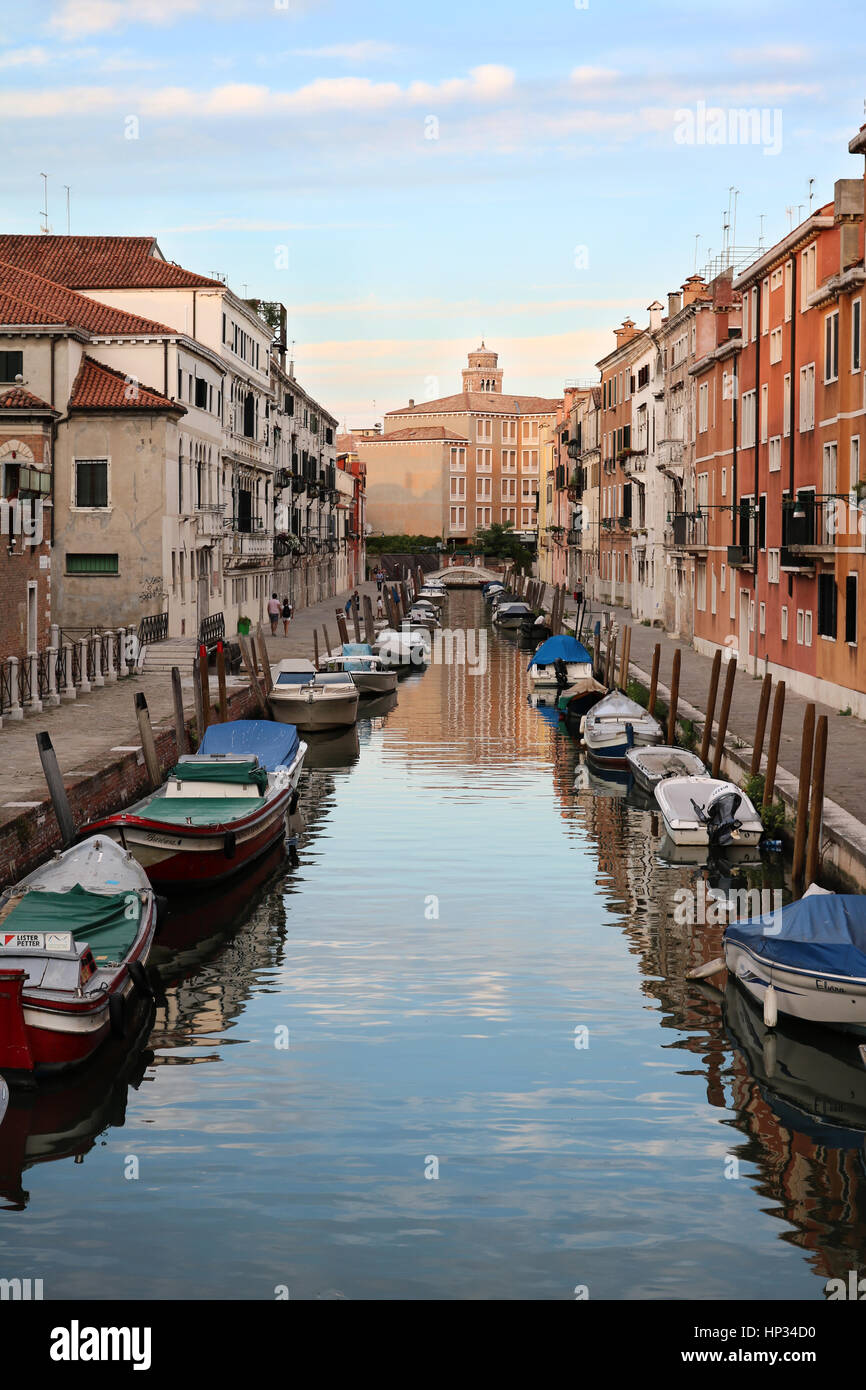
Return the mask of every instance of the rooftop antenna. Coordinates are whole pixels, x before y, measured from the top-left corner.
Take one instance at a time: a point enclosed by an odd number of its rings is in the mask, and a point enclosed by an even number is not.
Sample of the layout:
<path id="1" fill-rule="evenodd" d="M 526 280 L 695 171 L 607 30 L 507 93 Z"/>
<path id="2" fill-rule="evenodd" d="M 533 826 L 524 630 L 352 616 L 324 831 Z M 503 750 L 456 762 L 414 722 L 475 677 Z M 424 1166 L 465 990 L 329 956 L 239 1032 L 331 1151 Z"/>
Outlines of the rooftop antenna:
<path id="1" fill-rule="evenodd" d="M 794 210 L 793 206 L 790 205 L 786 207 L 786 213 L 788 217 L 789 223 L 789 230 L 793 230 L 793 216 Z"/>
<path id="2" fill-rule="evenodd" d="M 735 252 L 736 244 L 736 229 L 737 207 L 739 193 L 739 189 L 733 188 L 732 236 L 732 248 Z"/>
<path id="3" fill-rule="evenodd" d="M 764 239 L 764 233 L 763 226 L 766 214 L 759 214 L 759 231 L 758 250 L 763 249 Z"/>
<path id="4" fill-rule="evenodd" d="M 67 237 L 71 232 L 71 209 L 70 205 L 71 199 L 71 189 L 69 185 L 64 185 L 66 196 L 66 231 Z"/>
<path id="5" fill-rule="evenodd" d="M 701 234 L 696 234 L 695 241 L 694 268 L 694 272 L 697 273 L 698 253 L 698 245 L 701 238 Z"/>
<path id="6" fill-rule="evenodd" d="M 798 226 L 802 219 L 802 214 L 804 205 L 800 204 L 801 205 L 797 205 L 798 215 Z"/>
<path id="7" fill-rule="evenodd" d="M 814 195 L 814 188 L 815 180 L 814 177 L 809 179 L 808 190 L 808 199 L 809 213 L 811 214 Z"/>
<path id="8" fill-rule="evenodd" d="M 42 233 L 49 233 L 48 217 L 47 198 L 48 174 L 43 172 L 40 175 L 43 181 L 43 193 L 44 207 L 40 214 L 43 220 L 43 224 L 40 229 Z"/>

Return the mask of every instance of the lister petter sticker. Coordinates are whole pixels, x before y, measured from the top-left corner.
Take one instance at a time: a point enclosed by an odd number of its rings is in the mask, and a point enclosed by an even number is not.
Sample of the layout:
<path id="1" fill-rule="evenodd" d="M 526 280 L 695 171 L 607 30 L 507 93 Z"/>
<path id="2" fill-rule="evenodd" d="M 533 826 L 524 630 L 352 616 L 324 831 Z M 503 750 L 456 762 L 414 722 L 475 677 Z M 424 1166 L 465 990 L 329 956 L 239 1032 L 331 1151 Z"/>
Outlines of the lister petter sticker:
<path id="1" fill-rule="evenodd" d="M 70 951 L 72 947 L 72 938 L 70 933 L 49 932 L 45 933 L 27 932 L 0 934 L 0 948 L 11 950 L 25 950 L 32 949 L 52 951 Z"/>

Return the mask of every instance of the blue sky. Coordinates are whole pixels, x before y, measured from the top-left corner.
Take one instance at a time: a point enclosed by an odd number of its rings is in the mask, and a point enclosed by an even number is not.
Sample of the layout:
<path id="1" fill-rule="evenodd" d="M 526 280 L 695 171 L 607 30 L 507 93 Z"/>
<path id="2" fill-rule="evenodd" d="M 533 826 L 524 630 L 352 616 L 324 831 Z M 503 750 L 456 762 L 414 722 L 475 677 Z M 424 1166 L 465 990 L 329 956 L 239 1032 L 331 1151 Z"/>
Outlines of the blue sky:
<path id="1" fill-rule="evenodd" d="M 557 395 L 565 379 L 588 377 L 625 315 L 644 322 L 646 304 L 677 287 L 695 266 L 719 251 L 730 186 L 737 187 L 737 243 L 751 247 L 778 239 L 808 208 L 808 180 L 814 177 L 816 204 L 831 198 L 834 179 L 862 175 L 862 159 L 847 154 L 847 142 L 864 120 L 864 41 L 860 6 L 833 0 L 821 6 L 738 0 L 698 8 L 694 3 L 536 0 L 534 5 L 442 0 L 435 6 L 330 0 L 50 0 L 35 11 L 0 0 L 0 130 L 3 146 L 3 230 L 38 231 L 42 171 L 48 172 L 51 229 L 66 230 L 64 184 L 71 187 L 73 232 L 156 234 L 166 256 L 206 273 L 220 271 L 236 290 L 287 303 L 299 379 L 348 425 L 361 425 L 399 404 L 457 390 L 465 354 L 483 338 L 500 351 L 506 389 Z M 686 113 L 699 105 L 767 110 L 767 138 L 752 144 L 682 142 Z M 765 153 L 771 128 L 782 132 L 779 152 Z"/>

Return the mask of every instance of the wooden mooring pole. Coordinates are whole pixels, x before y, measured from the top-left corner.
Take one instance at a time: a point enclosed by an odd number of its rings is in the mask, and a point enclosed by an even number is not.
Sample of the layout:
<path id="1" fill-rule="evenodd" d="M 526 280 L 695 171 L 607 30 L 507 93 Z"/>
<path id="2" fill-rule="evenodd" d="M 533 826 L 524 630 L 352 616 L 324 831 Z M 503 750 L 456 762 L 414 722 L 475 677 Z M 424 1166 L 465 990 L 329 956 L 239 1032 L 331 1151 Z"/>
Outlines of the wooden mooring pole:
<path id="1" fill-rule="evenodd" d="M 706 765 L 709 752 L 720 675 L 721 661 L 721 649 L 717 649 L 714 655 L 711 671 L 704 727 L 700 752 L 701 761 Z"/>
<path id="2" fill-rule="evenodd" d="M 767 673 L 764 677 L 760 699 L 753 750 L 750 768 L 750 774 L 754 777 L 759 773 L 769 708 L 772 680 L 771 674 Z"/>
<path id="3" fill-rule="evenodd" d="M 364 617 L 364 626 L 365 640 L 367 644 L 372 645 L 375 639 L 375 630 L 372 603 L 370 595 L 365 594 L 363 599 Z"/>
<path id="4" fill-rule="evenodd" d="M 775 782 L 786 690 L 785 681 L 777 683 L 774 701 L 767 758 L 767 766 L 764 785 L 763 806 L 767 807 L 772 804 L 775 788 Z"/>
<path id="5" fill-rule="evenodd" d="M 178 758 L 189 752 L 189 743 L 187 735 L 183 704 L 181 675 L 178 667 L 172 667 L 171 674 L 175 732 L 177 753 Z"/>
<path id="6" fill-rule="evenodd" d="M 146 698 L 143 692 L 137 692 L 134 699 L 136 714 L 144 759 L 152 791 L 159 786 L 161 781 L 159 765 L 151 723 Z"/>
<path id="7" fill-rule="evenodd" d="M 668 721 L 667 742 L 669 746 L 674 746 L 676 739 L 676 724 L 680 678 L 681 658 L 681 649 L 676 647 L 673 654 Z"/>
<path id="8" fill-rule="evenodd" d="M 219 722 L 226 722 L 228 717 L 227 702 L 226 670 L 224 646 L 223 641 L 219 640 L 217 646 L 217 670 L 219 698 Z"/>
<path id="9" fill-rule="evenodd" d="M 628 683 L 628 676 L 630 657 L 631 627 L 627 626 L 624 631 L 622 654 L 620 664 L 620 688 L 623 692 L 627 691 Z"/>
<path id="10" fill-rule="evenodd" d="M 648 703 L 648 711 L 652 717 L 654 714 L 655 710 L 660 662 L 661 648 L 660 643 L 656 643 L 654 647 L 651 671 L 651 678 Z"/>
<path id="11" fill-rule="evenodd" d="M 210 695 L 208 657 L 207 649 L 204 644 L 200 644 L 198 657 L 199 665 L 199 674 L 202 702 L 202 723 L 199 738 L 203 737 L 210 721 Z"/>
<path id="12" fill-rule="evenodd" d="M 804 883 L 806 887 L 815 882 L 819 868 L 828 729 L 827 715 L 823 715 L 818 718 L 815 737 L 808 833 Z"/>
<path id="13" fill-rule="evenodd" d="M 792 885 L 795 896 L 800 897 L 802 890 L 808 815 L 808 804 L 813 752 L 815 721 L 815 705 L 811 702 L 806 708 L 802 730 L 801 751 L 793 861 L 792 866 Z"/>
<path id="14" fill-rule="evenodd" d="M 737 662 L 731 658 L 728 662 L 719 721 L 715 742 L 712 767 L 712 776 L 718 779 L 720 771 L 732 699 L 734 685 L 737 669 Z"/>
<path id="15" fill-rule="evenodd" d="M 75 828 L 68 797 L 50 736 L 47 732 L 43 731 L 36 734 L 37 746 L 52 804 L 61 834 L 62 847 L 66 848 L 71 844 L 75 836 Z"/>

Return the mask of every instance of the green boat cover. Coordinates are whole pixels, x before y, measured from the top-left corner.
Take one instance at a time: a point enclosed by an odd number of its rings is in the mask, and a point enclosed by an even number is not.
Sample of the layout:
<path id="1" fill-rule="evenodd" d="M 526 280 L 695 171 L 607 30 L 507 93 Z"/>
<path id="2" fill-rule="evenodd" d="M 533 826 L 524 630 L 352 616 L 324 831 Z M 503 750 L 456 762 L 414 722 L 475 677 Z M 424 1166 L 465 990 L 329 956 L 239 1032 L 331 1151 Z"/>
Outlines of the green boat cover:
<path id="1" fill-rule="evenodd" d="M 191 761 L 177 764 L 168 775 L 183 782 L 208 782 L 233 785 L 254 784 L 258 787 L 260 795 L 264 795 L 268 782 L 268 775 L 266 770 L 256 766 L 256 759 L 231 760 L 223 764 L 199 763 Z"/>
<path id="2" fill-rule="evenodd" d="M 214 826 L 218 830 L 248 816 L 257 810 L 259 803 L 249 798 L 212 798 L 155 796 L 150 800 L 133 809 L 132 813 L 139 817 L 173 826 L 183 826 L 188 824 L 194 827 Z"/>
<path id="3" fill-rule="evenodd" d="M 4 920 L 3 928 L 5 932 L 50 931 L 70 931 L 76 941 L 88 943 L 96 964 L 123 962 L 139 931 L 142 902 L 137 893 L 131 892 L 108 895 L 92 893 L 78 885 L 64 892 L 45 891 L 34 889 L 26 893 Z"/>

